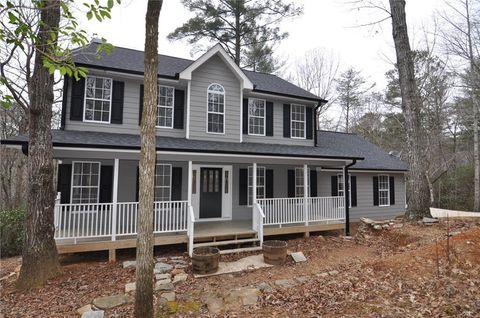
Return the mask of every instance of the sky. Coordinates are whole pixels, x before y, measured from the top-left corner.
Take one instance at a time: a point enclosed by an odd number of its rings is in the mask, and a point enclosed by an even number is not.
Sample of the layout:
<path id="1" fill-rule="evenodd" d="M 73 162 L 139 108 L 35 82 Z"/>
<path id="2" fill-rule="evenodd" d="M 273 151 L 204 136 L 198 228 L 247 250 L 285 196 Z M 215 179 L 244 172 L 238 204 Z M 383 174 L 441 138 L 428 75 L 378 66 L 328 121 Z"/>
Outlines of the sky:
<path id="1" fill-rule="evenodd" d="M 298 18 L 282 21 L 281 30 L 289 32 L 289 37 L 278 46 L 276 53 L 287 62 L 284 73 L 288 74 L 296 60 L 300 59 L 309 50 L 320 47 L 331 51 L 340 59 L 340 69 L 344 70 L 352 66 L 361 71 L 369 83 L 376 83 L 377 89 L 382 89 L 385 85 L 384 73 L 392 68 L 392 61 L 396 60 L 391 31 L 390 19 L 376 26 L 358 27 L 356 26 L 373 22 L 386 16 L 379 10 L 356 10 L 351 0 L 293 0 L 298 5 L 304 5 L 304 14 Z M 82 26 L 91 36 L 95 33 L 100 37 L 105 37 L 112 45 L 142 50 L 144 43 L 144 22 L 146 10 L 146 1 L 134 0 L 123 0 L 121 4 L 113 9 L 111 20 L 100 23 L 89 21 L 84 17 L 79 20 Z M 169 41 L 166 36 L 194 14 L 185 9 L 179 0 L 164 0 L 160 17 L 159 32 L 159 53 L 186 58 L 194 58 L 199 56 L 201 52 L 192 55 L 191 46 L 185 41 Z M 431 31 L 434 10 L 440 10 L 445 0 L 407 0 L 406 12 L 412 46 L 416 47 L 422 42 L 424 30 Z M 79 4 L 84 0 L 78 0 Z"/>

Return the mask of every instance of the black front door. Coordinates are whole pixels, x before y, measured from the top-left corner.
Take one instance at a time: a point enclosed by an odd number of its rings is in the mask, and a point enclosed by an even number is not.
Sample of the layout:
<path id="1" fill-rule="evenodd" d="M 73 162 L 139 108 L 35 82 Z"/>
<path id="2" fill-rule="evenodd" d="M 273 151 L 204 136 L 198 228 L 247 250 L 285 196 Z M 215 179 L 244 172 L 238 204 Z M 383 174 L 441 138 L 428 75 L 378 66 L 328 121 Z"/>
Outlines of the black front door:
<path id="1" fill-rule="evenodd" d="M 222 214 L 222 168 L 201 168 L 200 191 L 200 209 L 199 214 L 200 218 L 220 218 Z"/>

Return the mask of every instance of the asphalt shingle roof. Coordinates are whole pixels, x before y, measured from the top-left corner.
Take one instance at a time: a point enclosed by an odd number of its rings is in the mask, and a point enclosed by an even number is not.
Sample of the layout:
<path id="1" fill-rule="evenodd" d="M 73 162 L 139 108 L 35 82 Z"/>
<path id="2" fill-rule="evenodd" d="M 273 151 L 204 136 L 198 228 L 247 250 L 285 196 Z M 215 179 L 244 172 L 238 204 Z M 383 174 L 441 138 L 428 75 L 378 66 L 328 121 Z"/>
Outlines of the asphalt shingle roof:
<path id="1" fill-rule="evenodd" d="M 297 146 L 274 144 L 221 142 L 157 136 L 156 140 L 157 144 L 157 150 L 176 151 L 187 151 L 209 153 L 252 154 L 252 155 L 304 157 L 329 158 L 356 158 L 361 159 L 362 157 L 350 156 L 348 150 L 303 146 Z M 54 146 L 84 147 L 101 148 L 128 149 L 140 149 L 140 136 L 131 134 L 106 133 L 86 131 L 52 130 L 52 140 Z M 24 144 L 28 142 L 28 136 L 24 135 L 20 135 L 1 141 L 5 144 Z"/>
<path id="2" fill-rule="evenodd" d="M 140 74 L 144 74 L 144 52 L 137 50 L 119 47 L 115 47 L 111 54 L 102 53 L 99 58 L 96 53 L 96 45 L 93 41 L 91 44 L 84 48 L 74 51 L 74 62 L 79 65 L 97 67 Z M 250 71 L 248 70 L 243 70 L 245 74 L 254 85 L 254 90 L 268 92 L 276 94 L 293 96 L 317 101 L 321 100 L 321 98 L 275 75 Z M 195 61 L 192 60 L 174 57 L 159 54 L 159 71 L 158 75 L 161 77 L 175 77 L 187 67 Z"/>
<path id="3" fill-rule="evenodd" d="M 358 161 L 351 169 L 376 170 L 389 170 L 408 171 L 408 164 L 396 157 L 389 154 L 372 143 L 355 134 L 326 131 L 317 131 L 317 147 L 321 149 L 330 149 L 331 151 L 344 150 L 350 155 L 365 158 L 361 161 Z"/>

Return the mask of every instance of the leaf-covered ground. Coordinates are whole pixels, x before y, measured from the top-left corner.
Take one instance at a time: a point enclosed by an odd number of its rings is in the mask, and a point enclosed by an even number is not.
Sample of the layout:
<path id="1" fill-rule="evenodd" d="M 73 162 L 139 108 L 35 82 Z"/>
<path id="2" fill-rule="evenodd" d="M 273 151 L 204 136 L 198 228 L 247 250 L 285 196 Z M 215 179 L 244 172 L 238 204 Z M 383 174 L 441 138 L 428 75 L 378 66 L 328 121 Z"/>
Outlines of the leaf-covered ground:
<path id="1" fill-rule="evenodd" d="M 199 316 L 212 316 L 203 304 L 205 294 L 221 292 L 233 288 L 258 285 L 263 282 L 275 287 L 274 281 L 281 279 L 305 278 L 302 283 L 297 282 L 295 287 L 285 289 L 279 288 L 261 295 L 256 305 L 242 307 L 217 315 L 232 317 L 464 317 L 480 317 L 480 220 L 450 220 L 450 232 L 461 232 L 449 238 L 449 258 L 447 254 L 446 222 L 432 226 L 406 225 L 401 228 L 372 233 L 361 243 L 335 235 L 315 236 L 308 238 L 289 237 L 289 250 L 304 252 L 308 259 L 306 263 L 294 264 L 292 260 L 282 266 L 248 272 L 197 279 L 190 276 L 187 281 L 176 286 L 177 302 L 166 310 L 157 304 L 158 316 L 170 314 L 176 317 Z M 77 308 L 89 303 L 97 296 L 123 293 L 125 284 L 134 280 L 134 269 L 123 269 L 120 262 L 108 264 L 103 253 L 90 253 L 85 256 L 63 257 L 63 274 L 52 280 L 44 287 L 33 291 L 19 292 L 14 289 L 15 275 L 8 276 L 20 265 L 20 258 L 5 259 L 0 261 L 0 310 L 3 317 L 75 317 Z M 130 317 L 134 313 L 131 303 L 106 312 L 106 317 Z M 182 255 L 183 249 L 179 248 L 158 249 L 158 255 Z M 130 258 L 135 254 L 127 251 L 122 258 Z M 336 275 L 316 275 L 337 270 Z M 235 259 L 245 255 L 232 255 L 225 258 Z"/>

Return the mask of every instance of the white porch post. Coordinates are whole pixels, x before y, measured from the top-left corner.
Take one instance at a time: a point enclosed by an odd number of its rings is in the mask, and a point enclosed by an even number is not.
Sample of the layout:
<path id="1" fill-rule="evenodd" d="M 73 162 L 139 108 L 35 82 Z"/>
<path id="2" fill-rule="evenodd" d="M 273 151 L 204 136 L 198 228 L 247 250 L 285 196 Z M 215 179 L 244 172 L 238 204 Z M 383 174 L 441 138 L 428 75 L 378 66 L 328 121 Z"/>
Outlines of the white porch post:
<path id="1" fill-rule="evenodd" d="M 192 202 L 192 174 L 193 176 L 192 167 L 192 161 L 188 161 L 188 181 L 187 194 L 188 206 L 191 206 Z"/>
<path id="2" fill-rule="evenodd" d="M 304 217 L 305 225 L 307 226 L 309 225 L 308 214 L 308 205 L 307 201 L 308 195 L 308 165 L 306 164 L 303 165 L 303 169 L 304 193 Z"/>
<path id="3" fill-rule="evenodd" d="M 119 164 L 119 159 L 115 157 L 114 162 L 114 170 L 113 181 L 112 202 L 112 241 L 116 241 L 116 233 L 117 217 L 117 213 L 118 191 L 118 186 Z"/>
<path id="4" fill-rule="evenodd" d="M 252 202 L 254 206 L 256 202 L 257 204 L 257 164 L 255 161 L 253 164 L 252 179 L 253 177 L 252 184 Z"/>

